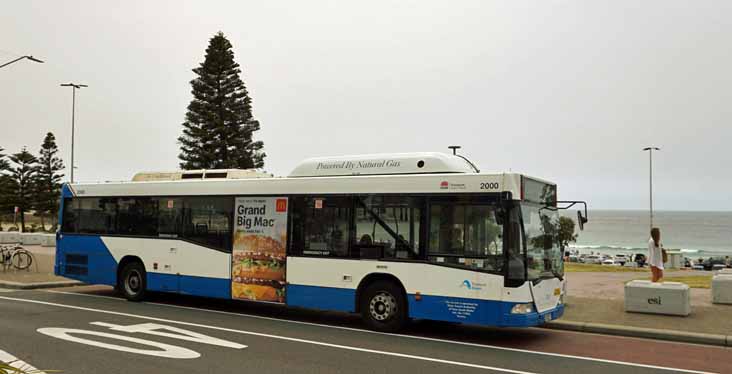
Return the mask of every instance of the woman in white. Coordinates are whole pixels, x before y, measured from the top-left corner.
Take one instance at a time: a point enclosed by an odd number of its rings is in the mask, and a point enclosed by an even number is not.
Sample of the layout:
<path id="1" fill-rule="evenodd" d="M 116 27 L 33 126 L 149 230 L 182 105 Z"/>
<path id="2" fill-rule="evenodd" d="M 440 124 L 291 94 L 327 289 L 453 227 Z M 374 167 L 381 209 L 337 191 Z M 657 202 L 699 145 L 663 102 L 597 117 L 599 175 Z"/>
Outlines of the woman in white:
<path id="1" fill-rule="evenodd" d="M 652 273 L 652 282 L 658 282 L 663 276 L 663 271 L 664 267 L 663 262 L 662 245 L 660 241 L 660 228 L 652 228 L 651 233 L 651 237 L 648 242 L 649 256 L 648 261 L 650 265 Z"/>

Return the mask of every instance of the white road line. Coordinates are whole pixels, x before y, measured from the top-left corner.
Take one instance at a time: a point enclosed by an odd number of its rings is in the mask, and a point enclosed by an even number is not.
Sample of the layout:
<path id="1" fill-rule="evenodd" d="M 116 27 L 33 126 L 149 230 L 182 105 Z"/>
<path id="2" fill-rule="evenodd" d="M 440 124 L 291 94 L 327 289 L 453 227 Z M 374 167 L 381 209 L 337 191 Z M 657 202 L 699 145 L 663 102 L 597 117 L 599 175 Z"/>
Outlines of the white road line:
<path id="1" fill-rule="evenodd" d="M 439 359 L 421 356 L 376 350 L 358 347 L 323 342 L 276 335 L 243 330 L 239 330 L 215 326 L 173 320 L 106 310 L 33 300 L 0 296 L 0 299 L 38 304 L 85 311 L 143 319 L 203 328 L 268 338 L 314 345 L 360 352 L 425 361 L 450 365 L 502 372 L 516 374 L 537 374 L 532 372 L 508 369 L 456 361 Z"/>
<path id="2" fill-rule="evenodd" d="M 17 369 L 36 374 L 47 374 L 43 371 L 39 370 L 27 363 L 21 360 L 7 352 L 0 350 L 0 362 L 4 362 Z"/>
<path id="3" fill-rule="evenodd" d="M 457 341 L 403 334 L 392 334 L 363 329 L 306 322 L 254 315 L 243 313 L 238 313 L 167 304 L 150 302 L 142 302 L 145 304 L 213 313 L 266 320 L 329 328 L 381 335 L 394 336 L 413 339 L 452 344 L 484 348 L 499 350 L 565 358 L 620 365 L 672 371 L 691 373 L 708 373 L 701 371 L 687 370 L 660 366 L 628 362 L 597 358 L 564 354 L 505 347 L 475 343 Z M 124 301 L 127 300 L 109 296 L 83 294 L 74 292 L 54 291 L 44 291 L 46 292 L 57 293 L 92 297 L 105 298 Z"/>
<path id="4" fill-rule="evenodd" d="M 127 301 L 126 299 L 118 297 L 108 296 L 101 295 L 87 294 L 76 292 L 59 291 L 51 290 L 40 290 L 47 293 L 53 293 L 71 295 L 83 296 L 87 297 L 98 298 L 115 300 L 120 301 Z"/>

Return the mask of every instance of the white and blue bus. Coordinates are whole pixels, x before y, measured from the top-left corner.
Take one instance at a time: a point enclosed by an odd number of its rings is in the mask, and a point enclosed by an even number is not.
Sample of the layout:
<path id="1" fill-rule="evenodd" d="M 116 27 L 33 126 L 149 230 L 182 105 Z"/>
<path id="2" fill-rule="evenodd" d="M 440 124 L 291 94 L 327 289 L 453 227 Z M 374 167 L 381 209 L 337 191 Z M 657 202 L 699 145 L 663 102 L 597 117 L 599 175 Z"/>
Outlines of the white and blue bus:
<path id="1" fill-rule="evenodd" d="M 557 185 L 516 173 L 482 173 L 463 157 L 436 153 L 411 153 L 317 158 L 305 160 L 286 178 L 245 170 L 206 170 L 138 174 L 129 182 L 70 184 L 63 185 L 55 269 L 55 274 L 89 283 L 112 285 L 129 300 L 140 300 L 149 291 L 274 303 L 314 309 L 360 313 L 369 327 L 379 331 L 397 331 L 408 319 L 426 319 L 494 326 L 535 326 L 562 316 L 565 290 L 562 250 L 557 240 L 559 210 L 577 202 L 557 202 Z"/>

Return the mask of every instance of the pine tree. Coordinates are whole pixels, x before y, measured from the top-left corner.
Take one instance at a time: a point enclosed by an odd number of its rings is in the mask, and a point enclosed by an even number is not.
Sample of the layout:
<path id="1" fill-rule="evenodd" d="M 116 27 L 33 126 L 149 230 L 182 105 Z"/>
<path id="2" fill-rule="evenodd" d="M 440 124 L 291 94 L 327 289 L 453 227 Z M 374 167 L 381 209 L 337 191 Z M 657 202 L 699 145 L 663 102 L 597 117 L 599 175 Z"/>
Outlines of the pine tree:
<path id="1" fill-rule="evenodd" d="M 188 169 L 262 168 L 264 162 L 263 141 L 253 141 L 252 134 L 261 128 L 259 122 L 253 118 L 251 100 L 240 74 L 239 64 L 234 61 L 234 55 L 231 43 L 220 31 L 210 39 L 204 62 L 192 71 L 198 76 L 191 81 L 193 98 L 188 107 L 182 136 L 178 138 L 182 150 L 178 157 L 182 160 L 180 168 Z"/>
<path id="2" fill-rule="evenodd" d="M 9 168 L 9 164 L 7 160 L 5 159 L 6 155 L 3 153 L 4 149 L 3 147 L 0 147 L 0 173 L 4 172 L 5 171 Z"/>
<path id="3" fill-rule="evenodd" d="M 2 222 L 3 217 L 11 208 L 9 193 L 9 177 L 4 173 L 9 169 L 9 164 L 4 153 L 3 154 L 4 149 L 0 146 L 0 231 L 3 231 Z"/>
<path id="4" fill-rule="evenodd" d="M 55 136 L 50 131 L 43 140 L 39 154 L 37 172 L 34 177 L 33 185 L 36 197 L 33 207 L 36 212 L 41 218 L 41 227 L 45 231 L 44 215 L 48 215 L 53 217 L 58 210 L 61 185 L 61 180 L 64 175 L 59 173 L 64 167 L 63 161 L 57 156 L 58 150 L 55 140 Z"/>
<path id="5" fill-rule="evenodd" d="M 21 152 L 8 156 L 13 164 L 10 168 L 10 203 L 19 208 L 20 219 L 21 223 L 21 230 L 25 232 L 25 220 L 24 213 L 32 207 L 34 199 L 33 183 L 35 174 L 37 169 L 37 160 L 24 146 Z"/>

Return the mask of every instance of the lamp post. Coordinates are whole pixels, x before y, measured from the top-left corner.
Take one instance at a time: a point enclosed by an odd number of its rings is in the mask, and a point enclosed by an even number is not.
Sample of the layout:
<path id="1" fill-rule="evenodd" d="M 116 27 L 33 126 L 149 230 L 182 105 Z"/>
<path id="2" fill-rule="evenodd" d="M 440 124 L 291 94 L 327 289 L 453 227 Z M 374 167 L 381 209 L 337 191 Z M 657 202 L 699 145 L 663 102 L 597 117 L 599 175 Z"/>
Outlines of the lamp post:
<path id="1" fill-rule="evenodd" d="M 27 56 L 22 56 L 9 62 L 0 65 L 0 68 L 2 68 L 23 59 L 27 59 L 38 63 L 44 63 L 44 61 L 37 59 L 30 55 L 25 55 Z"/>
<path id="2" fill-rule="evenodd" d="M 649 205 L 650 221 L 649 219 L 650 229 L 654 228 L 653 227 L 653 187 L 652 158 L 653 151 L 660 151 L 660 148 L 656 147 L 647 147 L 642 149 L 649 152 Z"/>
<path id="3" fill-rule="evenodd" d="M 83 87 L 88 87 L 87 85 L 70 83 L 65 84 L 61 84 L 60 86 L 65 87 L 72 87 L 72 120 L 71 143 L 71 162 L 70 171 L 71 169 L 70 182 L 73 183 L 74 181 L 74 143 L 75 121 L 75 93 L 76 89 L 79 89 Z"/>

